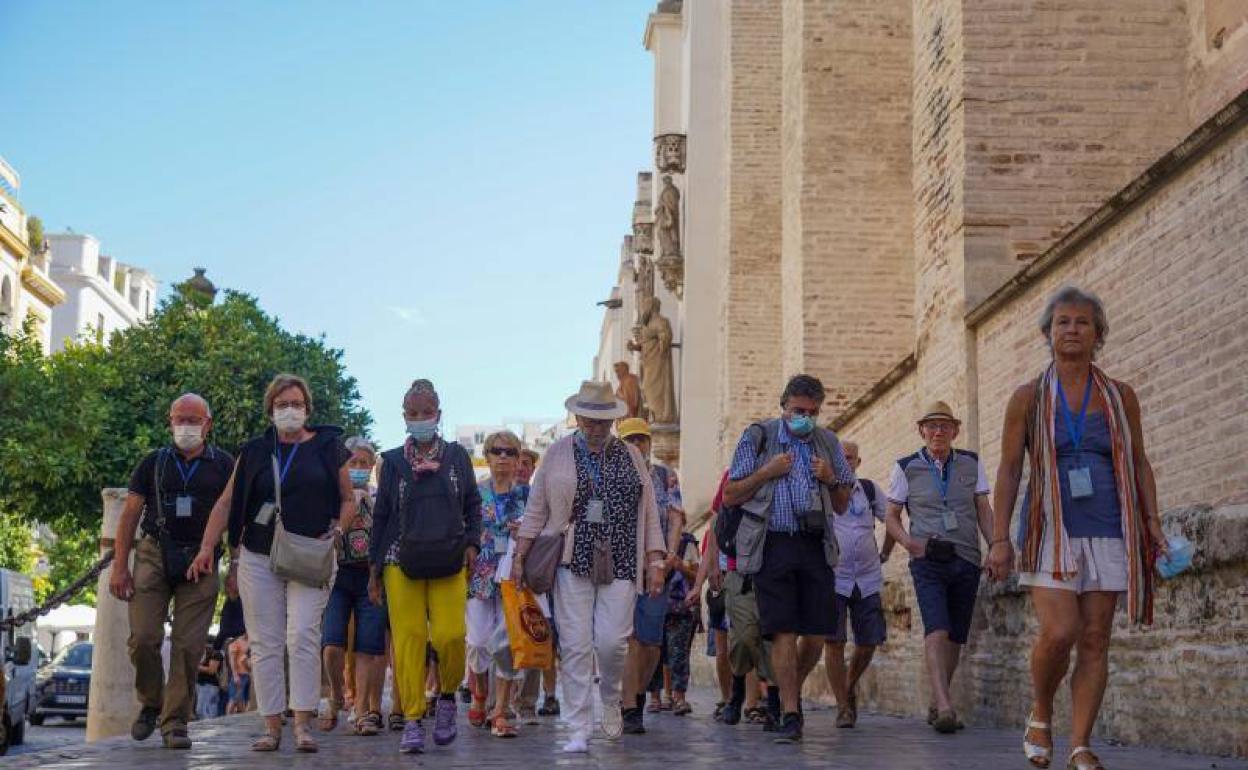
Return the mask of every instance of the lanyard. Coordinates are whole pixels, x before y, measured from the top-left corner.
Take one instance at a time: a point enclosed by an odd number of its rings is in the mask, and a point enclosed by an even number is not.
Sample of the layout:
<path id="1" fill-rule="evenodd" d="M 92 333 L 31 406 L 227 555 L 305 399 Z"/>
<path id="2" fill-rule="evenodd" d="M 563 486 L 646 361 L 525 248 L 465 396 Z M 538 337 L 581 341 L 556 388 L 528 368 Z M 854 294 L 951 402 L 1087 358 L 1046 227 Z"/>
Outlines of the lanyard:
<path id="1" fill-rule="evenodd" d="M 198 468 L 202 458 L 198 458 L 189 465 L 189 472 L 182 462 L 180 457 L 175 454 L 175 462 L 183 482 L 183 487 L 185 491 Z"/>
<path id="2" fill-rule="evenodd" d="M 1075 453 L 1079 454 L 1084 434 L 1086 417 L 1092 389 L 1092 379 L 1089 375 L 1085 388 L 1081 409 L 1076 421 L 1068 404 L 1060 378 L 1057 378 L 1057 391 L 1059 399 L 1059 408 L 1065 422 Z"/>
<path id="3" fill-rule="evenodd" d="M 279 482 L 283 485 L 295 456 L 301 444 L 297 443 L 293 445 L 289 454 L 282 465 L 279 477 Z M 282 462 L 282 458 L 281 447 L 279 443 L 276 449 L 277 457 L 280 465 Z"/>
<path id="4" fill-rule="evenodd" d="M 583 452 L 591 476 L 592 484 L 592 491 L 595 497 L 601 498 L 601 491 L 603 486 L 602 477 L 602 472 L 598 457 L 589 449 L 588 445 L 583 436 L 578 434 L 577 438 L 577 442 Z M 604 446 L 603 452 L 605 456 L 606 449 Z"/>
<path id="5" fill-rule="evenodd" d="M 947 507 L 947 496 L 949 484 L 949 473 L 954 457 L 952 448 L 950 454 L 942 468 L 938 471 L 935 461 L 930 458 L 926 448 L 921 451 L 921 456 L 935 479 L 941 495 L 942 503 Z"/>

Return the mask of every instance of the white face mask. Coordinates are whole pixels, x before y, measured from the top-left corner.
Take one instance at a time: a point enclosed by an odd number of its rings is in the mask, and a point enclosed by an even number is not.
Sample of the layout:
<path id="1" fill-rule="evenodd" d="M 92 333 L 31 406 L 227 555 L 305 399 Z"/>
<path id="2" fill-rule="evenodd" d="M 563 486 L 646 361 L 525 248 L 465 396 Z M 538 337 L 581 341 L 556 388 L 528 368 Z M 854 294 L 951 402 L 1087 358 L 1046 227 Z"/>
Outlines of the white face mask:
<path id="1" fill-rule="evenodd" d="M 291 407 L 274 410 L 273 421 L 277 429 L 282 432 L 292 432 L 303 428 L 306 420 L 306 413 L 303 409 Z"/>
<path id="2" fill-rule="evenodd" d="M 203 427 L 194 425 L 177 425 L 172 427 L 172 431 L 174 443 L 177 448 L 184 451 L 192 451 L 203 445 Z"/>

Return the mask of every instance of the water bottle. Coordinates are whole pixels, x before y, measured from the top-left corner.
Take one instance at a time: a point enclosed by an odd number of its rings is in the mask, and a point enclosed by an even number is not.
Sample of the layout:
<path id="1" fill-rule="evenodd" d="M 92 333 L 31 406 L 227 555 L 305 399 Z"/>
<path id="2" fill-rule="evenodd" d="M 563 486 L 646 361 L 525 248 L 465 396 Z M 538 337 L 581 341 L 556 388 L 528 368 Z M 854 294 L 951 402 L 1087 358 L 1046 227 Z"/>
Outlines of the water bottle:
<path id="1" fill-rule="evenodd" d="M 1184 572 L 1191 566 L 1195 550 L 1194 544 L 1186 538 L 1180 535 L 1167 536 L 1167 542 L 1170 554 L 1160 556 L 1157 561 L 1157 569 L 1162 578 L 1170 579 Z"/>

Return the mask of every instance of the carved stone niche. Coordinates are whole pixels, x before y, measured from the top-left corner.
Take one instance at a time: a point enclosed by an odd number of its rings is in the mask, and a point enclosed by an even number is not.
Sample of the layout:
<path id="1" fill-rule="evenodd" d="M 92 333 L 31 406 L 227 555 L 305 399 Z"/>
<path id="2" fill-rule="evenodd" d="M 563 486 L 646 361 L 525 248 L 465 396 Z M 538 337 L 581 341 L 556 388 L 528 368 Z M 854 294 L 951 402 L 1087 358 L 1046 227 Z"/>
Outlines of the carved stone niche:
<path id="1" fill-rule="evenodd" d="M 654 226 L 653 222 L 643 221 L 634 221 L 633 226 L 632 244 L 634 253 L 641 255 L 651 255 L 654 251 Z"/>
<path id="2" fill-rule="evenodd" d="M 660 173 L 685 173 L 686 167 L 686 134 L 663 134 L 655 137 L 655 164 Z"/>

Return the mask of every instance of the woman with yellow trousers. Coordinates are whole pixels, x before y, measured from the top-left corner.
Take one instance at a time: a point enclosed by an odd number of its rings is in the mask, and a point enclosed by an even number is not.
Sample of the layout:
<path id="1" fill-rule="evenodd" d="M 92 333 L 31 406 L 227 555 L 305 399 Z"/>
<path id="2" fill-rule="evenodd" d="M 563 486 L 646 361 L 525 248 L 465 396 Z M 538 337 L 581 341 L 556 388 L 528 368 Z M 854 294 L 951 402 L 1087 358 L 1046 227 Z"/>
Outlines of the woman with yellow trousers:
<path id="1" fill-rule="evenodd" d="M 452 743 L 457 735 L 455 689 L 465 668 L 467 576 L 473 568 L 481 539 L 481 501 L 470 457 L 458 443 L 445 441 L 439 436 L 440 401 L 432 382 L 416 379 L 404 397 L 403 408 L 409 436 L 403 446 L 384 452 L 370 543 L 370 597 L 380 602 L 384 588 L 395 654 L 395 678 L 404 708 L 405 724 L 399 752 L 420 753 L 425 750 L 424 718 L 428 710 L 424 691 L 427 643 L 435 650 L 443 690 L 434 707 L 433 742 L 441 747 Z"/>

